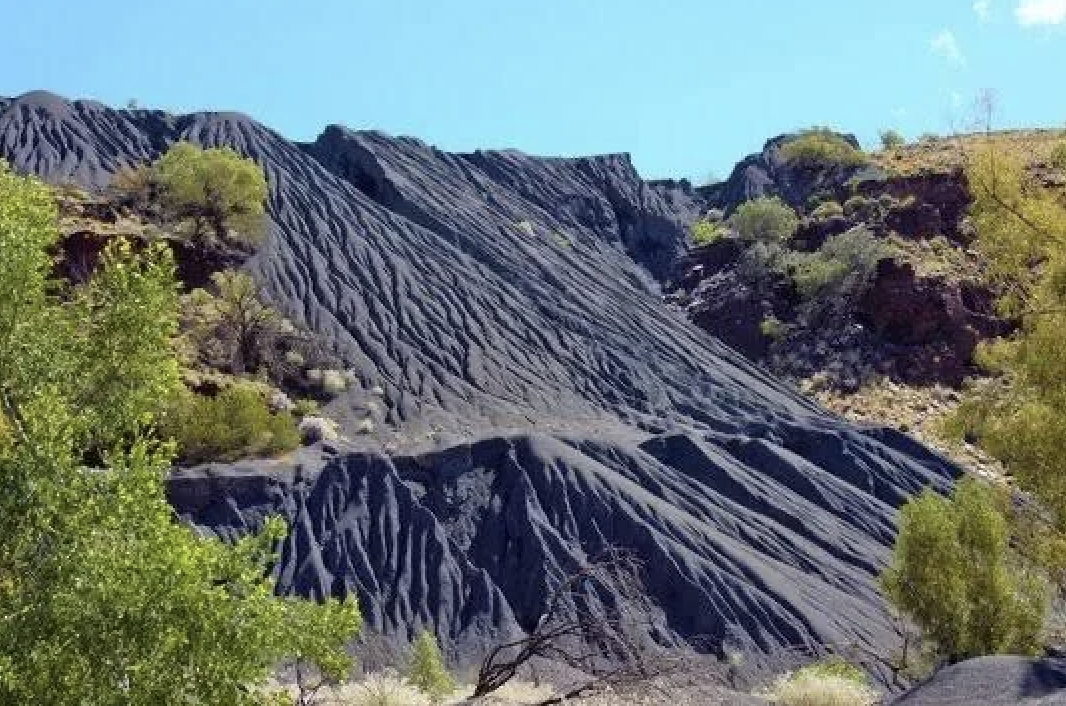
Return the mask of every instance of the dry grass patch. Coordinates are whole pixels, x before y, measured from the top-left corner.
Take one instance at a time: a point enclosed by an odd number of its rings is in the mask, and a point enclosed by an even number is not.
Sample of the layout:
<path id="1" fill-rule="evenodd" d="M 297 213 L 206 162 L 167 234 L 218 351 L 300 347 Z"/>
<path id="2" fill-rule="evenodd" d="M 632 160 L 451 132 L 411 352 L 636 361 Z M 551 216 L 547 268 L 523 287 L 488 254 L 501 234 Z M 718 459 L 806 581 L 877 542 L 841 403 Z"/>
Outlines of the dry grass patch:
<path id="1" fill-rule="evenodd" d="M 1010 152 L 1019 155 L 1027 165 L 1032 166 L 1050 164 L 1056 147 L 1066 136 L 1066 131 L 1059 129 L 1030 129 L 993 132 L 990 137 L 982 133 L 930 138 L 870 154 L 872 163 L 894 174 L 906 176 L 924 173 L 943 173 L 955 171 L 962 168 L 965 157 L 988 145 L 989 138 L 997 150 Z"/>
<path id="2" fill-rule="evenodd" d="M 787 706 L 872 706 L 878 702 L 879 698 L 878 694 L 866 685 L 851 678 L 813 670 L 801 670 L 795 673 L 782 676 L 773 686 L 769 695 L 770 701 Z"/>
<path id="3" fill-rule="evenodd" d="M 1002 480 L 1005 474 L 1002 464 L 974 445 L 953 439 L 944 432 L 945 421 L 955 413 L 962 399 L 961 392 L 944 386 L 916 387 L 898 383 L 884 377 L 871 381 L 856 392 L 847 394 L 819 384 L 817 378 L 813 377 L 800 382 L 800 390 L 817 400 L 821 405 L 850 420 L 862 424 L 887 425 L 909 434 L 924 444 L 938 451 L 970 471 L 992 480 Z"/>

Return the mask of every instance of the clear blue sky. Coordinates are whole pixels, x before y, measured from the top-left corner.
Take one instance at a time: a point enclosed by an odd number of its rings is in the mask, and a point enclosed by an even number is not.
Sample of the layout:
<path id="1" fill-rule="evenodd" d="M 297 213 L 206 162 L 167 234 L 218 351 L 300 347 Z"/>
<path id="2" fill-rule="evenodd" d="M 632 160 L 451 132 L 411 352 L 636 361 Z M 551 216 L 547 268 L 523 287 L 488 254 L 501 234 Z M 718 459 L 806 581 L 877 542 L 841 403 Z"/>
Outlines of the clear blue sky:
<path id="1" fill-rule="evenodd" d="M 229 109 L 244 111 L 293 139 L 311 139 L 329 122 L 416 136 L 445 149 L 515 147 L 531 153 L 568 155 L 628 151 L 645 177 L 724 175 L 734 162 L 774 134 L 815 123 L 854 131 L 867 144 L 875 143 L 878 130 L 892 125 L 910 136 L 946 131 L 963 122 L 972 98 L 984 87 L 997 91 L 1000 126 L 1066 124 L 1066 95 L 1061 81 L 1066 60 L 1066 0 L 906 0 L 860 3 L 850 0 L 381 0 L 187 0 L 179 3 L 148 0 L 0 0 L 9 27 L 0 46 L 0 95 L 17 95 L 36 88 L 123 106 L 129 99 L 172 110 Z"/>

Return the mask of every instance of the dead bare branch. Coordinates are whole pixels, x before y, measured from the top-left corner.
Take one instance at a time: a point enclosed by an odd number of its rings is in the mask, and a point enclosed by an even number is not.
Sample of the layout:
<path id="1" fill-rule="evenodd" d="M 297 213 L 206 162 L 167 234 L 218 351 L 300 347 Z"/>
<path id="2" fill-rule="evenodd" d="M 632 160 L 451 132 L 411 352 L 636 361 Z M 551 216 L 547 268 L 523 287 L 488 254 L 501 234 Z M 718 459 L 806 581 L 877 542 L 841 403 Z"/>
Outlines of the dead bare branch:
<path id="1" fill-rule="evenodd" d="M 494 692 L 516 676 L 520 668 L 536 659 L 556 661 L 588 676 L 563 694 L 541 702 L 543 706 L 559 703 L 607 686 L 614 688 L 637 682 L 647 682 L 671 670 L 672 661 L 649 649 L 646 626 L 641 624 L 650 613 L 650 604 L 641 580 L 639 563 L 628 553 L 612 548 L 560 581 L 549 597 L 546 607 L 535 629 L 527 636 L 495 647 L 486 656 L 479 671 L 473 695 L 476 699 Z"/>

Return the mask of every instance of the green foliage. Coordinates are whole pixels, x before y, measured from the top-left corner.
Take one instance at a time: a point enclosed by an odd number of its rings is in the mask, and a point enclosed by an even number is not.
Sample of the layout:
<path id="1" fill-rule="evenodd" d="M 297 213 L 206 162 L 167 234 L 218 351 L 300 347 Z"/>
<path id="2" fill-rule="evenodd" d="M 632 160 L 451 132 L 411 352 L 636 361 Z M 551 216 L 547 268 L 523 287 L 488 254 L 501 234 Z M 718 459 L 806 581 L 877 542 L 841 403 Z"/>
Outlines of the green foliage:
<path id="1" fill-rule="evenodd" d="M 899 132 L 893 129 L 888 129 L 880 132 L 880 139 L 883 149 L 889 150 L 904 146 L 907 142 L 906 138 Z"/>
<path id="2" fill-rule="evenodd" d="M 928 489 L 907 503 L 900 511 L 899 530 L 892 563 L 882 576 L 882 587 L 888 599 L 923 631 L 923 637 L 941 657 L 954 661 L 981 655 L 1010 652 L 1033 653 L 1037 648 L 1046 608 L 1046 584 L 1010 564 L 1008 524 L 997 508 L 991 488 L 972 477 L 960 481 L 951 499 L 945 498 Z"/>
<path id="3" fill-rule="evenodd" d="M 856 228 L 828 239 L 818 251 L 811 253 L 789 253 L 783 265 L 791 275 L 804 305 L 805 316 L 813 321 L 834 311 L 840 311 L 851 306 L 868 288 L 879 261 L 892 254 L 892 248 L 863 228 Z"/>
<path id="4" fill-rule="evenodd" d="M 840 203 L 834 200 L 828 201 L 824 201 L 817 206 L 810 214 L 812 218 L 820 220 L 825 220 L 837 217 L 844 216 L 844 210 Z"/>
<path id="5" fill-rule="evenodd" d="M 413 644 L 412 662 L 408 674 L 408 681 L 418 689 L 430 697 L 434 703 L 438 703 L 455 690 L 456 686 L 454 681 L 445 668 L 443 658 L 435 637 L 429 631 L 423 631 L 418 635 Z"/>
<path id="6" fill-rule="evenodd" d="M 80 389 L 72 401 L 84 412 L 94 447 L 102 450 L 134 434 L 147 423 L 178 384 L 178 366 L 171 344 L 177 332 L 176 310 L 178 298 L 174 263 L 169 249 L 164 243 L 154 243 L 135 257 L 127 240 L 115 239 L 105 248 L 100 267 L 86 284 L 75 289 L 68 312 L 78 321 L 71 341 L 82 350 L 75 352 L 79 365 Z M 105 430 L 115 430 L 115 435 L 104 434 Z"/>
<path id="7" fill-rule="evenodd" d="M 700 219 L 693 224 L 691 228 L 692 240 L 698 246 L 708 245 L 728 236 L 729 230 L 724 224 L 705 219 Z"/>
<path id="8" fill-rule="evenodd" d="M 788 332 L 788 326 L 775 316 L 770 316 L 760 321 L 760 330 L 762 335 L 774 341 L 780 340 L 786 336 Z"/>
<path id="9" fill-rule="evenodd" d="M 851 167 L 864 165 L 868 160 L 867 155 L 855 147 L 842 136 L 826 128 L 811 128 L 790 139 L 781 146 L 781 154 L 785 161 L 793 166 L 806 167 Z"/>
<path id="10" fill-rule="evenodd" d="M 794 210 L 778 197 L 762 197 L 752 200 L 746 201 L 737 208 L 730 218 L 730 223 L 742 238 L 746 240 L 768 242 L 779 242 L 788 240 L 795 232 L 799 224 L 799 220 Z"/>
<path id="11" fill-rule="evenodd" d="M 287 412 L 272 412 L 263 396 L 254 387 L 239 384 L 229 387 L 212 397 L 183 391 L 175 397 L 175 401 L 162 417 L 160 430 L 163 435 L 176 441 L 179 457 L 189 463 L 232 460 L 252 456 L 268 456 L 297 448 L 300 443 L 300 436 L 294 416 Z"/>
<path id="12" fill-rule="evenodd" d="M 263 169 L 229 147 L 203 149 L 187 142 L 180 142 L 171 147 L 154 165 L 153 172 L 160 189 L 162 203 L 169 216 L 189 225 L 193 239 L 200 239 L 211 233 L 220 241 L 234 240 L 241 243 L 256 244 L 264 236 L 264 204 L 269 192 Z"/>
<path id="13" fill-rule="evenodd" d="M 878 200 L 872 199 L 859 195 L 855 195 L 846 200 L 843 206 L 843 211 L 845 216 L 856 221 L 868 223 L 876 223 L 882 221 L 885 214 L 882 202 Z"/>
<path id="14" fill-rule="evenodd" d="M 802 301 L 809 303 L 819 299 L 824 299 L 832 296 L 834 292 L 842 288 L 849 275 L 849 268 L 845 262 L 822 256 L 816 253 L 809 256 L 805 254 L 797 254 L 795 261 L 795 266 L 792 277 Z"/>
<path id="15" fill-rule="evenodd" d="M 255 372 L 266 366 L 278 363 L 275 357 L 275 345 L 285 330 L 285 322 L 279 314 L 261 301 L 256 284 L 249 273 L 237 270 L 225 270 L 211 275 L 214 291 L 196 289 L 182 300 L 183 328 L 196 350 L 196 356 L 202 362 L 212 367 L 236 373 Z"/>
<path id="16" fill-rule="evenodd" d="M 256 687 L 281 658 L 299 657 L 316 662 L 330 676 L 341 677 L 349 665 L 342 644 L 361 624 L 354 603 L 319 605 L 275 598 L 265 570 L 270 548 L 285 531 L 279 520 L 268 522 L 264 532 L 232 546 L 199 538 L 193 530 L 174 521 L 163 481 L 172 463 L 171 446 L 144 435 L 159 404 L 157 396 L 177 382 L 171 342 L 175 323 L 173 267 L 164 251 L 152 248 L 137 254 L 120 242 L 109 249 L 100 270 L 85 288 L 56 295 L 46 280 L 52 265 L 48 252 L 58 236 L 48 189 L 35 180 L 17 177 L 0 165 L 0 417 L 3 428 L 0 449 L 0 703 L 65 706 L 248 705 L 260 702 Z"/>
<path id="17" fill-rule="evenodd" d="M 292 413 L 294 417 L 300 418 L 308 416 L 314 416 L 318 414 L 320 410 L 320 406 L 317 400 L 306 398 L 302 398 L 295 401 Z"/>
<path id="18" fill-rule="evenodd" d="M 1020 486 L 1040 500 L 1051 513 L 1053 527 L 1060 536 L 1066 534 L 1066 322 L 1066 213 L 1061 190 L 1048 189 L 1036 178 L 1028 174 L 1020 157 L 991 147 L 973 156 L 966 172 L 973 198 L 971 217 L 977 229 L 977 246 L 988 259 L 988 275 L 1003 294 L 998 303 L 1001 312 L 1021 319 L 1021 330 L 1012 338 L 995 342 L 980 349 L 977 361 L 997 378 L 969 395 L 956 420 L 956 428 L 977 438 L 984 448 L 1003 461 Z"/>

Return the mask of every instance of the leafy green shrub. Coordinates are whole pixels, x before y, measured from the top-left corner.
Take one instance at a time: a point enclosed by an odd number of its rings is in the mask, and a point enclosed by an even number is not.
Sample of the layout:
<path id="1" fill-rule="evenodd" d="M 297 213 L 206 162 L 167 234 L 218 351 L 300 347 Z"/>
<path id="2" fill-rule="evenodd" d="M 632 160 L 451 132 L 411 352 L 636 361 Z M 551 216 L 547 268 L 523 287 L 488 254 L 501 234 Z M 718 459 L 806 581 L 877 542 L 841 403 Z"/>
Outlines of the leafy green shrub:
<path id="1" fill-rule="evenodd" d="M 297 448 L 301 442 L 295 418 L 288 412 L 271 413 L 267 402 L 257 390 L 249 386 L 237 384 L 212 397 L 183 391 L 161 420 L 162 435 L 176 440 L 180 458 L 189 463 L 232 460 L 248 456 L 272 455 Z"/>
<path id="2" fill-rule="evenodd" d="M 434 703 L 438 703 L 455 690 L 456 684 L 445 668 L 442 654 L 433 634 L 427 631 L 422 631 L 417 637 L 413 644 L 412 662 L 408 674 L 408 681 L 422 692 L 429 696 Z"/>
<path id="3" fill-rule="evenodd" d="M 841 288 L 849 273 L 847 263 L 815 254 L 808 257 L 797 257 L 795 270 L 793 276 L 799 295 L 804 302 L 808 302 L 829 297 L 836 291 Z"/>
<path id="4" fill-rule="evenodd" d="M 265 204 L 269 191 L 263 170 L 253 161 L 227 147 L 204 149 L 187 142 L 179 142 L 171 147 L 153 166 L 154 177 L 159 186 L 162 203 L 168 216 L 190 226 L 192 239 L 198 240 L 212 233 L 218 240 L 257 245 L 265 233 Z"/>
<path id="5" fill-rule="evenodd" d="M 794 210 L 778 197 L 762 197 L 742 203 L 730 218 L 730 223 L 742 238 L 749 241 L 780 242 L 789 239 L 795 232 L 799 224 L 799 220 Z"/>
<path id="6" fill-rule="evenodd" d="M 818 205 L 811 213 L 812 218 L 820 220 L 826 220 L 844 215 L 844 210 L 839 202 L 833 200 L 829 201 L 825 201 Z"/>
<path id="7" fill-rule="evenodd" d="M 906 145 L 906 138 L 899 132 L 893 129 L 888 129 L 880 132 L 880 138 L 883 149 L 888 150 L 894 149 Z"/>
<path id="8" fill-rule="evenodd" d="M 692 239 L 695 244 L 699 246 L 708 245 L 721 239 L 728 235 L 728 228 L 721 223 L 705 219 L 700 219 L 693 224 L 691 228 Z"/>
<path id="9" fill-rule="evenodd" d="M 782 339 L 787 334 L 788 330 L 787 325 L 775 316 L 770 316 L 760 321 L 760 330 L 763 335 L 768 338 L 775 341 Z"/>
<path id="10" fill-rule="evenodd" d="M 844 233 L 828 239 L 819 250 L 813 253 L 790 253 L 786 259 L 785 267 L 790 272 L 804 305 L 804 309 L 808 319 L 816 319 L 829 312 L 847 310 L 867 288 L 878 262 L 892 253 L 891 248 L 864 228 L 855 228 Z"/>
<path id="11" fill-rule="evenodd" d="M 785 161 L 791 165 L 802 167 L 846 167 L 861 166 L 868 161 L 867 155 L 849 142 L 842 136 L 826 128 L 811 128 L 790 139 L 781 146 L 781 154 Z"/>
<path id="12" fill-rule="evenodd" d="M 891 566 L 881 575 L 884 594 L 923 631 L 923 638 L 942 657 L 952 661 L 994 653 L 1034 653 L 1038 646 L 1046 609 L 1046 583 L 1012 566 L 1007 521 L 997 508 L 991 488 L 975 478 L 961 479 L 950 500 L 928 489 L 901 508 L 898 534 Z"/>
<path id="13" fill-rule="evenodd" d="M 320 406 L 317 400 L 306 398 L 302 398 L 295 401 L 292 413 L 295 418 L 302 418 L 308 416 L 314 416 L 318 414 L 320 410 Z"/>

